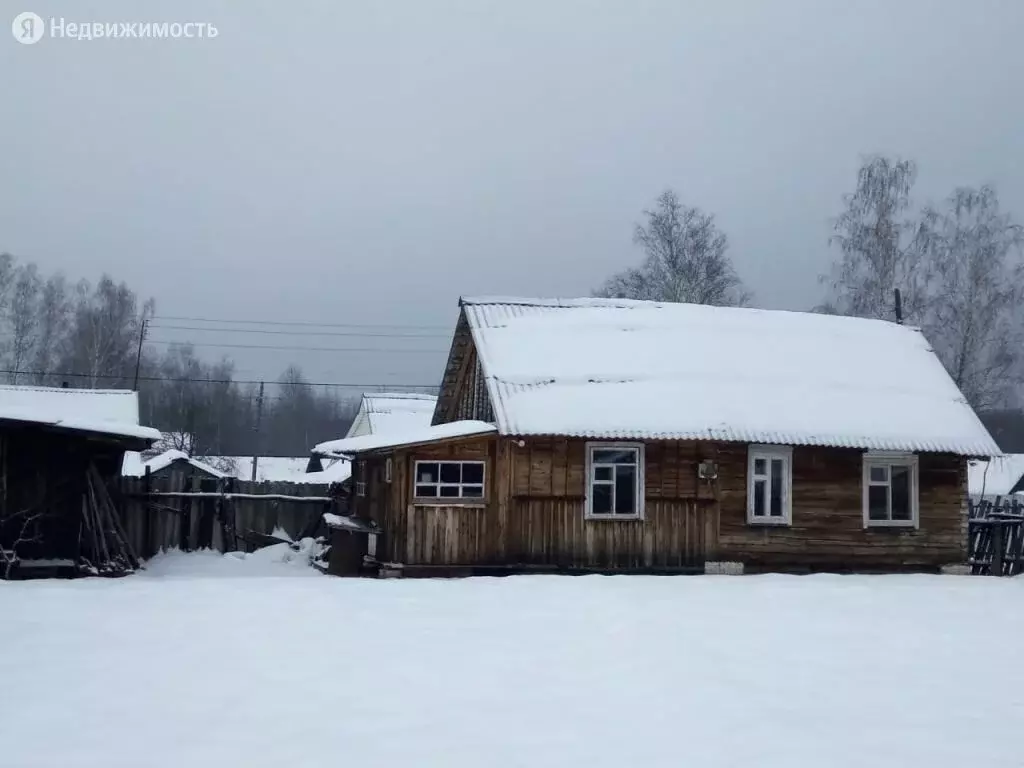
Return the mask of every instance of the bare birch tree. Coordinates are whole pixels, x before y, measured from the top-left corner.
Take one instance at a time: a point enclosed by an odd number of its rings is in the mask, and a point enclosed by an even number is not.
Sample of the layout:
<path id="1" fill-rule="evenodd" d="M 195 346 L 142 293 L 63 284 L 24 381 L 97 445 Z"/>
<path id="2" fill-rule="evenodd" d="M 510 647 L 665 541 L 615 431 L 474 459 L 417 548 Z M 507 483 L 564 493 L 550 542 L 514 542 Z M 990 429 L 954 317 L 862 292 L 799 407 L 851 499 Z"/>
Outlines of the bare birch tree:
<path id="1" fill-rule="evenodd" d="M 109 276 L 103 276 L 93 290 L 85 283 L 78 285 L 71 332 L 63 364 L 66 370 L 83 375 L 85 385 L 95 387 L 105 380 L 130 380 L 134 369 L 137 347 L 143 321 L 154 313 L 152 299 L 140 304 L 138 296 L 123 283 L 115 283 Z"/>
<path id="2" fill-rule="evenodd" d="M 925 249 L 925 269 L 931 296 L 925 329 L 928 338 L 962 392 L 976 409 L 984 410 L 1005 404 L 1021 378 L 1022 311 L 1024 307 L 1024 264 L 1021 257 L 1024 229 L 1000 210 L 997 193 L 990 187 L 958 188 L 940 208 L 929 207 L 924 210 L 922 233 Z"/>
<path id="3" fill-rule="evenodd" d="M 910 194 L 916 178 L 916 165 L 910 161 L 876 156 L 866 160 L 859 169 L 856 190 L 844 198 L 845 209 L 835 222 L 832 243 L 838 246 L 842 255 L 830 274 L 821 278 L 828 285 L 830 295 L 826 304 L 840 314 L 887 319 L 894 318 L 894 289 L 901 289 L 904 315 L 911 322 L 919 322 L 927 303 L 924 276 L 921 270 L 921 250 L 918 227 L 910 214 Z"/>
<path id="4" fill-rule="evenodd" d="M 7 361 L 9 371 L 8 380 L 15 385 L 33 356 L 38 340 L 41 282 L 36 265 L 31 263 L 17 267 L 8 307 L 10 335 L 9 350 Z"/>
<path id="5" fill-rule="evenodd" d="M 16 261 L 10 253 L 0 253 L 0 316 L 5 322 L 5 331 L 9 308 L 11 291 L 17 267 Z M 7 334 L 0 334 L 0 359 L 5 359 L 10 345 Z"/>
<path id="6" fill-rule="evenodd" d="M 646 259 L 639 268 L 630 268 L 613 276 L 596 292 L 597 296 L 718 305 L 743 305 L 750 299 L 727 254 L 728 242 L 726 235 L 718 229 L 712 215 L 703 213 L 700 209 L 683 205 L 673 190 L 667 190 L 658 197 L 654 208 L 644 211 L 645 221 L 635 227 L 633 241 L 643 249 Z"/>
<path id="7" fill-rule="evenodd" d="M 30 368 L 35 372 L 34 383 L 41 384 L 47 383 L 47 376 L 55 370 L 60 350 L 70 330 L 70 316 L 71 306 L 68 295 L 66 279 L 62 274 L 57 273 L 49 277 L 42 286 L 38 304 L 37 343 Z"/>

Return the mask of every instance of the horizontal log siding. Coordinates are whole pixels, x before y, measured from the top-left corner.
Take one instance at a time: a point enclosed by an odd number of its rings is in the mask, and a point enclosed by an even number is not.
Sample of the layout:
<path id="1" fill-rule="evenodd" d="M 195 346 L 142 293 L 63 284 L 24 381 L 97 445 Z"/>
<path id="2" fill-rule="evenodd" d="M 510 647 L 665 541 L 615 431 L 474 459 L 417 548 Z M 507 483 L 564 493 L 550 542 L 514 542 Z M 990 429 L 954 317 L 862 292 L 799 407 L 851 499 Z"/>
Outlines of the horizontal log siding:
<path id="1" fill-rule="evenodd" d="M 396 508 L 406 511 L 386 545 L 389 558 L 411 565 L 517 565 L 550 566 L 573 569 L 667 569 L 698 567 L 716 550 L 718 518 L 711 485 L 699 490 L 695 467 L 704 453 L 696 443 L 672 443 L 649 445 L 646 450 L 646 505 L 644 521 L 585 520 L 585 440 L 531 439 L 522 448 L 511 438 L 476 439 L 408 449 L 396 463 L 402 465 L 402 481 L 392 491 Z M 482 506 L 431 506 L 414 503 L 411 497 L 413 462 L 426 459 L 478 459 L 484 457 L 488 460 L 486 498 Z"/>
<path id="2" fill-rule="evenodd" d="M 747 446 L 723 443 L 719 447 L 719 487 L 721 507 L 720 559 L 741 561 L 753 567 L 769 569 L 803 567 L 836 570 L 880 570 L 939 565 L 965 560 L 967 543 L 962 526 L 962 513 L 966 490 L 966 461 L 960 457 L 944 454 L 919 454 L 919 487 L 920 529 L 864 528 L 862 506 L 862 450 L 795 446 L 793 452 L 792 527 L 754 527 L 746 524 L 747 490 L 746 486 Z"/>
<path id="3" fill-rule="evenodd" d="M 585 521 L 585 439 L 536 438 L 523 441 L 488 436 L 395 451 L 390 501 L 383 513 L 374 503 L 374 516 L 386 528 L 381 552 L 388 560 L 415 565 L 529 565 L 584 569 L 664 569 L 694 567 L 707 560 L 736 560 L 756 569 L 814 568 L 836 570 L 899 569 L 964 561 L 966 540 L 963 530 L 963 503 L 966 491 L 966 462 L 952 455 L 921 454 L 919 461 L 921 529 L 863 529 L 861 450 L 797 447 L 793 451 L 793 526 L 785 528 L 746 525 L 746 444 L 669 441 L 646 444 L 646 517 L 644 521 Z M 482 506 L 426 506 L 412 503 L 412 472 L 415 459 L 485 459 L 487 463 L 486 496 Z M 718 481 L 698 481 L 698 462 L 711 458 L 718 463 Z"/>

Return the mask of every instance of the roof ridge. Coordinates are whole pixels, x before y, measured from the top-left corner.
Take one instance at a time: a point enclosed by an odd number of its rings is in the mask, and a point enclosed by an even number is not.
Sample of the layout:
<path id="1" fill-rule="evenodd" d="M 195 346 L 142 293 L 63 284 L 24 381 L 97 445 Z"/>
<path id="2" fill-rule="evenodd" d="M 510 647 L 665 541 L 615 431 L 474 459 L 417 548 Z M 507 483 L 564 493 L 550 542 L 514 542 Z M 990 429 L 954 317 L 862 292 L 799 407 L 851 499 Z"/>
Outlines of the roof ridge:
<path id="1" fill-rule="evenodd" d="M 378 398 L 381 399 L 398 399 L 421 400 L 436 400 L 438 396 L 424 393 L 402 392 L 364 392 L 362 397 L 366 399 Z"/>
<path id="2" fill-rule="evenodd" d="M 612 309 L 662 309 L 671 310 L 678 307 L 699 308 L 710 311 L 732 311 L 746 313 L 759 313 L 810 316 L 842 322 L 869 322 L 921 333 L 921 328 L 915 325 L 900 323 L 889 319 L 817 312 L 803 309 L 716 305 L 691 302 L 680 302 L 616 298 L 590 297 L 548 297 L 470 296 L 459 298 L 459 306 L 514 306 L 561 309 L 607 308 Z"/>

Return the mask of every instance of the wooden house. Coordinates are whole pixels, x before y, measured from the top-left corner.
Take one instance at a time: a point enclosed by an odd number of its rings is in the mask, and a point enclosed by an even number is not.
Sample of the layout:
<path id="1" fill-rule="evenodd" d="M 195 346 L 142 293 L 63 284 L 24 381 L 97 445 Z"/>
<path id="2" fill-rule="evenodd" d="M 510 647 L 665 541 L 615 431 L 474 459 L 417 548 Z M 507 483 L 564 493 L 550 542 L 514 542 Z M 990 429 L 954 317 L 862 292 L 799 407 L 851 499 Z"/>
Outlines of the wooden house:
<path id="1" fill-rule="evenodd" d="M 374 546 L 378 560 L 409 573 L 555 570 L 569 572 L 659 572 L 769 570 L 881 571 L 936 568 L 965 560 L 967 513 L 967 459 L 1001 453 L 918 330 L 891 322 L 805 313 L 614 300 L 463 299 L 431 426 L 390 434 L 357 436 L 321 444 L 318 453 L 353 458 L 354 513 L 381 529 Z"/>
<path id="2" fill-rule="evenodd" d="M 0 578 L 18 578 L 39 575 L 120 575 L 138 567 L 138 559 L 128 543 L 116 504 L 117 482 L 125 452 L 145 450 L 160 435 L 156 430 L 139 426 L 137 394 L 129 391 L 6 386 L 0 389 Z"/>

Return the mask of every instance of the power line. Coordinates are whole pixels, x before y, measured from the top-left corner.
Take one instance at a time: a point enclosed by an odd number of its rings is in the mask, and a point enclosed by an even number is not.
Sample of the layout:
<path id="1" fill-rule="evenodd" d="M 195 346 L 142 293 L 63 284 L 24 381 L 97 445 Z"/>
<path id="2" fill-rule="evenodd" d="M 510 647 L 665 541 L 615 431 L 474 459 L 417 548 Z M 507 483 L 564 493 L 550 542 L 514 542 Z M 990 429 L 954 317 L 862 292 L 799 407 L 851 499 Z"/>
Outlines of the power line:
<path id="1" fill-rule="evenodd" d="M 365 353 L 369 352 L 378 353 L 403 353 L 442 354 L 449 351 L 445 349 L 400 349 L 378 348 L 343 348 L 265 345 L 229 343 L 199 343 L 177 340 L 152 339 L 145 343 L 152 344 L 173 345 L 177 344 L 203 347 L 276 350 L 289 351 L 335 352 L 342 353 Z"/>
<path id="2" fill-rule="evenodd" d="M 163 320 L 183 322 L 194 322 L 232 324 L 261 325 L 301 327 L 350 328 L 381 329 L 385 328 L 396 329 L 423 329 L 451 331 L 452 325 L 393 324 L 362 324 L 340 323 L 328 323 L 300 321 L 279 321 L 267 320 L 212 318 L 160 315 L 154 315 L 151 319 L 159 321 Z"/>
<path id="3" fill-rule="evenodd" d="M 386 388 L 438 389 L 437 383 L 424 384 L 389 382 L 289 382 L 285 385 L 295 385 L 321 387 L 375 388 L 379 390 Z M 178 377 L 140 376 L 138 381 L 186 383 L 237 384 L 256 384 L 263 383 L 280 384 L 274 378 L 258 379 L 222 379 L 195 377 Z M 63 372 L 18 371 L 0 369 L 0 374 L 13 374 L 28 377 L 69 378 L 89 378 L 97 381 L 108 380 L 129 380 L 135 378 L 131 375 L 104 374 L 99 375 Z"/>
<path id="4" fill-rule="evenodd" d="M 255 328 L 224 328 L 154 324 L 148 327 L 155 330 L 160 329 L 186 331 L 237 333 L 276 335 L 307 336 L 356 337 L 428 339 L 448 338 L 448 334 L 377 333 L 369 332 L 346 332 L 303 330 L 294 330 L 290 331 Z"/>

